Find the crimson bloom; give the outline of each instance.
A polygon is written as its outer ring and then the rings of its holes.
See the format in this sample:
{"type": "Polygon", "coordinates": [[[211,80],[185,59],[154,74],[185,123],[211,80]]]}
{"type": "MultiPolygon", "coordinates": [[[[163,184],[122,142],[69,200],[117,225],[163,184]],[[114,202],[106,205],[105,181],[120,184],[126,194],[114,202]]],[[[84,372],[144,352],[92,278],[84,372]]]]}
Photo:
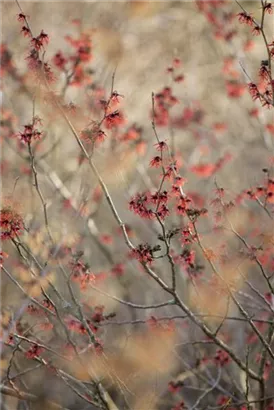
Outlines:
{"type": "Polygon", "coordinates": [[[24,228],[23,221],[22,217],[20,216],[18,212],[14,210],[11,206],[8,206],[1,209],[0,214],[1,239],[4,240],[12,239],[19,235],[21,235],[24,228]]]}
{"type": "Polygon", "coordinates": [[[160,156],[156,156],[151,160],[150,165],[152,167],[153,167],[157,168],[161,166],[162,164],[162,160],[160,156]]]}

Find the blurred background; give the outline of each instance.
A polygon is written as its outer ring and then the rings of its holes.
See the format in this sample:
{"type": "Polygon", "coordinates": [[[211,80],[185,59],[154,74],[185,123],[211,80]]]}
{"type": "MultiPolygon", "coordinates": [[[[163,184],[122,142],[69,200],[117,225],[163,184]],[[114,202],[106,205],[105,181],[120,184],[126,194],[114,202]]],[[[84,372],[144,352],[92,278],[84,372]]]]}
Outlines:
{"type": "MultiPolygon", "coordinates": [[[[71,114],[70,119],[79,133],[100,115],[91,102],[101,94],[109,96],[114,75],[114,89],[121,95],[119,108],[123,113],[126,122],[118,131],[108,130],[105,142],[95,147],[93,158],[108,188],[121,218],[127,225],[133,242],[156,244],[160,228],[143,220],[129,211],[128,202],[135,193],[158,187],[160,171],[149,168],[150,160],[156,155],[154,134],[151,126],[152,92],[158,93],[165,87],[170,87],[178,102],[172,110],[173,123],[166,127],[158,127],[159,138],[173,144],[181,175],[187,179],[186,190],[198,205],[208,207],[212,199],[216,179],[232,200],[241,190],[262,183],[262,168],[273,166],[273,112],[253,102],[245,86],[250,81],[257,82],[261,61],[267,58],[263,38],[253,36],[250,27],[240,24],[235,16],[240,10],[239,5],[231,1],[212,2],[209,12],[205,12],[202,2],[187,1],[35,2],[21,1],[20,5],[29,19],[32,31],[38,35],[42,29],[50,36],[44,59],[51,64],[58,81],[51,86],[57,96],[62,93],[65,78],[51,62],[57,52],[71,53],[71,46],[66,39],[68,35],[75,39],[82,32],[92,39],[92,59],[84,66],[89,78],[84,86],[69,86],[63,94],[65,103],[76,105],[76,115],[71,114]],[[216,175],[205,175],[194,167],[218,162],[222,157],[227,159],[216,175]],[[134,141],[125,142],[122,137],[132,127],[141,127],[141,141],[137,149],[134,141]],[[175,58],[181,61],[176,73],[183,76],[182,81],[174,82],[168,70],[175,58]]],[[[138,410],[171,409],[175,401],[167,391],[168,382],[182,371],[192,370],[205,354],[204,348],[182,347],[182,343],[203,338],[198,329],[187,321],[179,321],[174,336],[159,335],[151,339],[150,333],[138,333],[156,311],[152,309],[134,310],[117,302],[112,296],[138,304],[162,303],[167,298],[163,291],[147,276],[136,262],[131,260],[118,227],[90,169],[83,159],[71,132],[45,93],[29,78],[26,60],[29,42],[20,32],[21,27],[17,20],[19,10],[16,2],[2,2],[2,37],[11,54],[16,73],[27,81],[25,87],[4,71],[2,86],[4,99],[1,136],[2,198],[10,198],[22,215],[30,234],[24,233],[23,239],[40,261],[50,261],[50,270],[55,285],[71,303],[69,293],[54,261],[50,260],[51,246],[44,226],[41,202],[33,186],[27,149],[13,137],[33,118],[33,90],[35,90],[35,114],[42,118],[44,137],[34,145],[40,186],[46,201],[50,227],[55,241],[73,252],[82,251],[84,261],[96,277],[96,289],[76,289],[82,304],[94,307],[103,305],[106,313],[116,312],[115,322],[136,322],[135,326],[108,323],[100,329],[100,335],[109,358],[109,366],[116,370],[115,377],[100,370],[114,398],[122,407],[138,410]]],[[[264,231],[270,231],[269,223],[254,206],[240,208],[234,216],[235,225],[240,229],[250,219],[264,231]]],[[[193,373],[179,395],[191,406],[208,385],[193,373]]],[[[22,300],[14,286],[2,277],[2,306],[14,313],[21,307],[22,300]]],[[[233,367],[223,376],[223,390],[241,398],[243,375],[233,367]]],[[[10,255],[7,264],[17,279],[29,284],[28,269],[20,264],[16,251],[8,244],[3,249],[10,255]]],[[[38,387],[42,373],[35,379],[28,376],[27,385],[47,396],[60,398],[65,390],[48,377],[45,389],[38,387]]],[[[233,335],[229,341],[241,357],[245,358],[245,330],[233,322],[225,328],[233,335]]],[[[210,222],[201,223],[200,229],[209,248],[232,242],[231,237],[217,237],[210,222]]],[[[179,278],[179,293],[197,308],[197,301],[189,289],[188,279],[183,271],[179,278]]],[[[261,14],[260,1],[243,1],[241,5],[259,19],[261,14]]],[[[168,279],[169,264],[161,260],[155,263],[157,274],[168,279]]],[[[177,308],[164,307],[157,310],[157,317],[180,314],[177,308]]],[[[266,16],[265,29],[271,43],[273,35],[273,16],[266,16]]],[[[207,288],[211,301],[205,302],[210,312],[223,313],[224,306],[212,305],[211,293],[207,288]]],[[[64,403],[74,410],[82,402],[68,394],[64,403]]],[[[222,388],[209,398],[207,404],[213,406],[221,393],[222,388]]],[[[244,302],[248,308],[261,310],[259,304],[253,306],[248,296],[244,302]]],[[[64,265],[71,266],[70,252],[62,256],[64,265]]],[[[179,220],[170,218],[170,227],[175,227],[179,220]]],[[[167,320],[163,325],[166,331],[172,325],[167,320]]],[[[17,404],[15,400],[6,408],[15,409],[17,404]]],[[[207,378],[217,377],[215,368],[207,378]]],[[[42,340],[49,342],[51,337],[41,335],[42,340]]],[[[27,326],[34,319],[26,316],[27,326]]],[[[255,277],[255,285],[260,287],[260,280],[255,277]]],[[[173,247],[179,253],[180,243],[173,247]]],[[[64,316],[75,313],[64,310],[64,316]]],[[[237,250],[237,243],[230,247],[237,250]]]]}

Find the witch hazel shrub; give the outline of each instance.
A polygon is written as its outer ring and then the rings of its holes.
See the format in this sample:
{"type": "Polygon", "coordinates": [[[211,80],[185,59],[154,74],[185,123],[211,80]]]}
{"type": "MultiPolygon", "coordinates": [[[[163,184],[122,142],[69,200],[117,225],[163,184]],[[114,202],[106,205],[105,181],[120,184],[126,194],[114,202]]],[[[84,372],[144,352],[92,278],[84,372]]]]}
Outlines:
{"type": "MultiPolygon", "coordinates": [[[[208,37],[221,56],[218,84],[218,99],[230,108],[225,120],[212,112],[210,106],[191,95],[190,66],[177,50],[171,50],[156,64],[161,65],[161,82],[155,90],[147,83],[144,90],[149,107],[142,123],[132,120],[126,86],[119,88],[119,63],[105,82],[101,65],[96,61],[100,24],[89,29],[76,15],[64,25],[66,33],[61,39],[59,27],[47,28],[47,20],[35,12],[27,14],[21,4],[12,22],[19,49],[7,41],[1,45],[1,70],[5,100],[2,108],[1,127],[3,193],[0,210],[2,302],[1,325],[1,388],[3,408],[29,407],[71,409],[167,409],[272,409],[274,405],[273,386],[274,241],[273,232],[274,177],[273,172],[273,35],[268,31],[273,18],[273,5],[265,0],[250,4],[218,0],[156,6],[146,2],[127,2],[112,10],[136,24],[159,24],[172,15],[176,29],[176,15],[183,10],[203,22],[208,37]],[[254,139],[237,141],[234,135],[239,110],[254,139]],[[239,60],[240,55],[253,61],[251,70],[239,60]],[[261,48],[262,60],[252,59],[258,43],[261,48]],[[252,170],[245,156],[254,158],[252,170]]],[[[217,94],[212,89],[211,102],[217,94]]]]}

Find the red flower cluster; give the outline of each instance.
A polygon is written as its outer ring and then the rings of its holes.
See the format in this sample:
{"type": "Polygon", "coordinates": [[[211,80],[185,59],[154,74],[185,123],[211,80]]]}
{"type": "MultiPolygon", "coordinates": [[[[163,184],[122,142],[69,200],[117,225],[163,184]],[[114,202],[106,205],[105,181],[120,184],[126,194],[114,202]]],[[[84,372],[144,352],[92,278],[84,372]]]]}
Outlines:
{"type": "Polygon", "coordinates": [[[153,115],[154,113],[155,124],[158,126],[167,126],[169,122],[169,111],[174,105],[178,103],[178,99],[172,94],[172,89],[169,87],[165,87],[163,90],[155,95],[155,109],[153,115]]]}
{"type": "Polygon", "coordinates": [[[171,74],[173,81],[177,82],[178,83],[182,82],[184,79],[184,75],[182,74],[175,73],[175,70],[181,66],[181,60],[177,57],[173,59],[172,65],[167,68],[167,73],[171,74]]]}
{"type": "Polygon", "coordinates": [[[92,52],[92,41],[90,35],[83,33],[82,33],[79,38],[75,39],[74,39],[70,36],[66,36],[65,38],[66,40],[76,51],[75,55],[71,56],[70,59],[71,61],[78,62],[86,63],[91,61],[93,57],[92,52]]]}
{"type": "MultiPolygon", "coordinates": [[[[49,38],[47,34],[42,30],[39,36],[32,38],[31,43],[35,50],[40,51],[44,46],[48,44],[49,40],[49,38]]],[[[23,27],[22,30],[24,33],[25,36],[26,34],[26,29],[27,28],[23,27]],[[23,29],[24,28],[24,31],[23,29]]]]}
{"type": "Polygon", "coordinates": [[[81,33],[79,37],[75,39],[68,35],[64,37],[65,39],[75,51],[72,55],[66,57],[60,49],[53,57],[53,64],[60,70],[65,72],[67,79],[67,86],[80,86],[84,84],[90,84],[92,71],[85,69],[85,64],[90,63],[93,57],[92,50],[92,43],[91,36],[85,33],[81,33]],[[66,74],[69,72],[69,76],[66,74]]]}
{"type": "Polygon", "coordinates": [[[41,124],[41,120],[39,117],[35,117],[32,124],[28,124],[24,126],[24,131],[17,134],[21,141],[27,144],[32,142],[33,139],[37,140],[41,139],[41,137],[45,134],[41,131],[40,131],[35,127],[38,123],[41,124]]]}
{"type": "Polygon", "coordinates": [[[181,401],[175,405],[176,406],[171,409],[172,410],[184,410],[186,407],[184,401],[181,401]]]}
{"type": "Polygon", "coordinates": [[[34,344],[34,346],[33,344],[25,354],[26,357],[30,359],[34,358],[40,355],[44,350],[43,348],[36,344],[34,344]]]}
{"type": "Polygon", "coordinates": [[[102,130],[100,128],[97,124],[94,124],[92,128],[87,128],[81,131],[80,136],[85,142],[89,143],[93,142],[95,143],[99,143],[103,142],[106,136],[105,132],[102,130]]]}
{"type": "Polygon", "coordinates": [[[120,111],[117,110],[107,115],[106,116],[104,120],[104,124],[107,129],[110,129],[124,124],[125,123],[125,119],[123,115],[120,111]]]}
{"type": "Polygon", "coordinates": [[[131,251],[131,256],[138,260],[139,262],[144,263],[151,264],[153,261],[153,250],[151,246],[146,243],[147,244],[139,244],[135,249],[131,251]]]}
{"type": "Polygon", "coordinates": [[[169,392],[174,393],[176,393],[180,391],[180,390],[184,385],[184,383],[180,381],[176,382],[172,381],[168,383],[168,388],[169,392]]]}
{"type": "Polygon", "coordinates": [[[269,2],[270,3],[266,3],[264,6],[264,10],[269,14],[273,14],[273,4],[269,2]]]}
{"type": "Polygon", "coordinates": [[[147,219],[151,219],[155,218],[155,214],[152,210],[147,207],[151,201],[151,197],[150,193],[145,193],[141,194],[138,194],[134,197],[133,197],[129,203],[129,207],[131,211],[132,211],[143,218],[147,219]]]}
{"type": "Polygon", "coordinates": [[[24,228],[23,221],[22,217],[20,216],[18,212],[17,212],[9,206],[8,206],[0,210],[0,218],[1,238],[2,240],[6,240],[15,238],[19,235],[21,235],[24,228]]]}
{"type": "Polygon", "coordinates": [[[168,198],[168,194],[166,190],[162,192],[157,192],[153,194],[149,193],[138,194],[134,197],[133,197],[129,203],[129,208],[135,213],[143,218],[148,219],[154,219],[158,215],[162,219],[169,215],[169,211],[166,205],[168,198]],[[147,206],[150,204],[156,205],[156,209],[153,210],[147,206]]]}
{"type": "Polygon", "coordinates": [[[248,24],[246,25],[252,26],[254,25],[254,21],[251,14],[246,13],[248,12],[243,11],[243,12],[238,13],[238,16],[237,14],[240,23],[241,23],[248,24]]]}
{"type": "Polygon", "coordinates": [[[186,211],[189,209],[191,202],[191,200],[190,199],[186,197],[180,196],[180,197],[177,202],[176,209],[177,213],[180,215],[184,216],[186,215],[186,211]]]}
{"type": "Polygon", "coordinates": [[[230,362],[230,358],[228,354],[228,353],[220,349],[216,352],[214,359],[215,363],[221,366],[223,366],[230,362]]]}
{"type": "Polygon", "coordinates": [[[182,260],[184,261],[186,265],[192,268],[194,268],[195,258],[195,252],[191,250],[187,249],[184,249],[180,256],[181,256],[182,260]]]}

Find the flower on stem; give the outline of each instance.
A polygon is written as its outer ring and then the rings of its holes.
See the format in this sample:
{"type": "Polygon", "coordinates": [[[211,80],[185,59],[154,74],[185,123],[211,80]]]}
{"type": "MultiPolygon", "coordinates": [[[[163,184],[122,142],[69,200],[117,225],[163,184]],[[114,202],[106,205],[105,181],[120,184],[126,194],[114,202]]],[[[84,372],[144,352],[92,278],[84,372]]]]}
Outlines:
{"type": "Polygon", "coordinates": [[[157,151],[165,151],[169,148],[168,147],[165,141],[161,141],[153,145],[155,146],[157,151]]]}
{"type": "Polygon", "coordinates": [[[88,128],[81,131],[80,136],[85,142],[89,143],[93,142],[98,143],[102,143],[105,139],[106,135],[105,132],[100,129],[97,124],[93,124],[95,125],[90,129],[88,128]]]}
{"type": "Polygon", "coordinates": [[[194,268],[195,258],[195,252],[193,250],[185,249],[184,249],[180,256],[182,260],[183,260],[186,265],[192,268],[194,268]]]}
{"type": "Polygon", "coordinates": [[[22,234],[23,228],[24,230],[23,220],[20,214],[10,206],[9,206],[2,208],[0,212],[0,217],[1,239],[4,240],[13,239],[22,234]]]}
{"type": "Polygon", "coordinates": [[[174,173],[175,172],[177,171],[176,161],[174,161],[174,162],[170,164],[165,168],[165,172],[163,176],[168,179],[170,179],[174,173]]]}
{"type": "Polygon", "coordinates": [[[184,386],[184,382],[180,381],[176,382],[174,381],[170,381],[168,384],[168,391],[172,393],[176,393],[180,391],[180,389],[184,386]]]}
{"type": "Polygon", "coordinates": [[[273,7],[272,3],[268,2],[270,3],[266,3],[264,6],[264,10],[269,14],[273,14],[273,7]]]}
{"type": "Polygon", "coordinates": [[[35,50],[40,51],[43,46],[43,43],[39,37],[38,35],[38,37],[34,38],[36,37],[32,38],[31,43],[35,50]]]}
{"type": "Polygon", "coordinates": [[[186,212],[189,208],[189,206],[191,202],[192,201],[188,198],[181,196],[178,201],[176,208],[176,210],[178,214],[183,216],[186,215],[186,212]]]}
{"type": "Polygon", "coordinates": [[[151,198],[150,194],[148,193],[144,193],[142,194],[138,194],[130,200],[129,205],[130,210],[132,211],[143,218],[147,219],[151,219],[155,218],[155,215],[153,211],[147,207],[151,198]]]}
{"type": "Polygon", "coordinates": [[[48,44],[49,40],[49,38],[48,34],[47,34],[42,30],[41,29],[40,35],[38,37],[43,46],[47,44],[48,44]]]}
{"type": "Polygon", "coordinates": [[[249,26],[253,26],[254,24],[254,22],[251,14],[248,14],[248,13],[244,11],[245,12],[241,12],[237,14],[239,22],[242,23],[249,25],[249,26]]]}
{"type": "Polygon", "coordinates": [[[171,409],[172,410],[182,410],[186,409],[186,408],[185,404],[183,400],[180,401],[180,402],[175,405],[176,406],[171,409]]]}
{"type": "Polygon", "coordinates": [[[44,350],[43,348],[36,344],[35,344],[29,348],[29,349],[25,354],[26,357],[30,359],[34,358],[40,355],[44,350]]]}
{"type": "Polygon", "coordinates": [[[252,31],[252,34],[256,36],[259,36],[261,33],[261,28],[259,26],[255,26],[252,31]]]}
{"type": "Polygon", "coordinates": [[[104,123],[107,129],[110,129],[116,126],[122,125],[126,122],[125,121],[123,114],[119,111],[117,110],[109,114],[105,117],[104,123]]]}
{"type": "Polygon", "coordinates": [[[140,262],[142,263],[146,263],[151,264],[153,261],[153,250],[151,246],[146,243],[144,244],[139,244],[135,249],[131,251],[131,256],[136,259],[140,262]]]}
{"type": "Polygon", "coordinates": [[[27,17],[24,13],[19,13],[17,16],[17,20],[20,22],[25,22],[27,17]]]}
{"type": "Polygon", "coordinates": [[[159,209],[158,208],[157,214],[160,218],[160,219],[164,220],[170,213],[170,212],[168,208],[165,204],[162,204],[159,209]]]}
{"type": "Polygon", "coordinates": [[[22,34],[23,32],[24,37],[31,37],[31,34],[29,28],[27,26],[23,26],[21,30],[22,34]]]}
{"type": "Polygon", "coordinates": [[[229,363],[230,359],[230,358],[227,352],[223,351],[224,350],[218,349],[214,357],[214,361],[215,363],[220,365],[221,367],[229,363]]]}
{"type": "Polygon", "coordinates": [[[180,176],[176,176],[174,179],[174,185],[178,187],[180,187],[184,185],[187,181],[188,180],[180,176]]]}
{"type": "Polygon", "coordinates": [[[260,95],[257,85],[254,83],[250,82],[249,84],[248,82],[248,86],[249,92],[253,100],[254,101],[258,99],[260,99],[260,95]]]}
{"type": "Polygon", "coordinates": [[[118,94],[118,92],[117,91],[113,91],[113,92],[110,98],[111,100],[112,106],[118,105],[120,102],[120,97],[124,98],[123,97],[123,95],[118,94]]]}
{"type": "Polygon", "coordinates": [[[157,168],[161,166],[162,164],[162,160],[160,156],[156,156],[151,160],[150,165],[152,167],[157,168]]]}
{"type": "Polygon", "coordinates": [[[24,131],[18,133],[18,136],[22,142],[26,143],[26,144],[31,142],[33,138],[37,140],[41,139],[42,135],[43,137],[43,132],[40,131],[36,128],[34,126],[37,122],[37,120],[35,120],[34,119],[33,124],[28,124],[24,126],[24,131]]]}
{"type": "Polygon", "coordinates": [[[159,192],[157,192],[151,195],[150,198],[151,202],[156,205],[157,204],[163,203],[163,204],[167,203],[168,199],[168,193],[165,189],[165,191],[159,192]]]}

